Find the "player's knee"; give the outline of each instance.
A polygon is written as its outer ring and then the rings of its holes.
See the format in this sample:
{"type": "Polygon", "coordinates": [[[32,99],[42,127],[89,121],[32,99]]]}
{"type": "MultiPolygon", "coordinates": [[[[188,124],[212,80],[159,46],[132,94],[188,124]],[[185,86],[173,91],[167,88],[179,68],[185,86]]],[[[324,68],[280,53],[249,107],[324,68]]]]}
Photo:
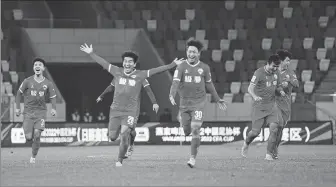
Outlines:
{"type": "Polygon", "coordinates": [[[277,133],[280,127],[279,124],[275,123],[270,123],[269,125],[270,129],[269,127],[271,133],[277,133]]]}
{"type": "Polygon", "coordinates": [[[191,132],[191,128],[190,125],[183,125],[183,129],[186,136],[189,136],[191,132]]]}
{"type": "Polygon", "coordinates": [[[131,130],[131,136],[134,137],[136,136],[136,132],[134,128],[131,130]]]}
{"type": "Polygon", "coordinates": [[[32,141],[33,139],[33,134],[31,133],[27,133],[26,132],[25,137],[27,141],[32,141]]]}
{"type": "Polygon", "coordinates": [[[41,130],[37,129],[35,129],[34,132],[34,138],[36,139],[41,137],[41,130]]]}
{"type": "Polygon", "coordinates": [[[117,139],[119,135],[117,132],[109,132],[109,139],[112,141],[118,140],[117,139]]]}
{"type": "Polygon", "coordinates": [[[256,137],[260,134],[261,130],[262,129],[258,129],[254,128],[248,133],[252,135],[250,136],[256,137]]]}

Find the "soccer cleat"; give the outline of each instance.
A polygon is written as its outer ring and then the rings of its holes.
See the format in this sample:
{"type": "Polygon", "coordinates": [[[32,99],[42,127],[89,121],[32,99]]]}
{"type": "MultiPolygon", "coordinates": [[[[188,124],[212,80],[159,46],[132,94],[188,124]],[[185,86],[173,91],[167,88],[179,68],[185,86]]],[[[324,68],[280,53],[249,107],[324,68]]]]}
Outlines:
{"type": "Polygon", "coordinates": [[[275,160],[271,154],[266,154],[265,160],[271,161],[275,160]]]}
{"type": "Polygon", "coordinates": [[[116,167],[122,167],[122,163],[119,161],[117,162],[116,163],[116,167]]]}
{"type": "Polygon", "coordinates": [[[35,161],[36,159],[32,157],[30,159],[30,163],[32,163],[33,164],[37,162],[35,161]]]}
{"type": "Polygon", "coordinates": [[[244,141],[243,147],[242,147],[241,151],[241,155],[246,158],[247,156],[248,149],[249,145],[246,145],[248,144],[244,141]]]}
{"type": "Polygon", "coordinates": [[[194,158],[190,158],[190,159],[187,163],[187,165],[191,168],[193,168],[195,166],[196,160],[194,158]]]}
{"type": "Polygon", "coordinates": [[[131,146],[129,146],[127,151],[124,157],[124,159],[126,159],[132,156],[132,155],[134,148],[132,144],[131,146]]]}

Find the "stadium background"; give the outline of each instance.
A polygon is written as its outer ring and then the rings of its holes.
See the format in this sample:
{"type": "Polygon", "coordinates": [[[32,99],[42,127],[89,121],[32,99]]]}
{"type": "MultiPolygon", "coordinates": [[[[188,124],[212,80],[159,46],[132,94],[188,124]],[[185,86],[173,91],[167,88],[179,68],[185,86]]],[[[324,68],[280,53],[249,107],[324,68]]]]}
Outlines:
{"type": "MultiPolygon", "coordinates": [[[[96,104],[95,100],[112,79],[110,75],[78,49],[81,43],[92,43],[96,52],[113,64],[121,65],[121,53],[125,50],[132,49],[140,54],[140,69],[147,69],[171,62],[176,57],[185,57],[185,41],[191,37],[201,40],[206,46],[201,59],[211,67],[213,80],[220,96],[229,101],[227,112],[220,111],[209,96],[206,110],[205,123],[202,133],[203,142],[212,143],[223,143],[242,140],[250,119],[250,96],[246,93],[249,82],[255,69],[265,64],[265,60],[278,49],[287,49],[293,53],[291,68],[295,69],[300,82],[300,88],[294,90],[292,97],[292,118],[283,138],[287,143],[314,144],[333,144],[336,97],[331,96],[336,92],[335,39],[336,35],[335,2],[330,1],[158,1],[39,1],[1,1],[1,8],[1,128],[2,146],[26,146],[21,127],[22,118],[14,115],[14,96],[23,79],[33,74],[32,67],[32,58],[39,56],[47,61],[46,77],[54,82],[57,89],[57,117],[47,116],[48,126],[42,137],[43,145],[107,145],[106,130],[107,123],[95,121],[97,114],[101,111],[108,115],[109,106],[112,101],[112,95],[106,96],[103,102],[96,104]],[[87,110],[93,115],[93,122],[88,123],[81,122],[77,123],[71,122],[71,115],[76,108],[82,114],[87,110]]],[[[152,110],[152,105],[146,93],[142,94],[141,110],[149,115],[150,123],[139,123],[138,134],[136,142],[144,144],[176,144],[188,141],[176,122],[177,107],[173,107],[169,102],[168,95],[172,79],[171,72],[166,72],[148,79],[160,106],[160,111],[157,116],[152,110]],[[159,123],[159,116],[166,107],[172,111],[173,120],[171,123],[159,123]]],[[[268,133],[266,128],[260,136],[258,140],[267,140],[268,133]]]]}

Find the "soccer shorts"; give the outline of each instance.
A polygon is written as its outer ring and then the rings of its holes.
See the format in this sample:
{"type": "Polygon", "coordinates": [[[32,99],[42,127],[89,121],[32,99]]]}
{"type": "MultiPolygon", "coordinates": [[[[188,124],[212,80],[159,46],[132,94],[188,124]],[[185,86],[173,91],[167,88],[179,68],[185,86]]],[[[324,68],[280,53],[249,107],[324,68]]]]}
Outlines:
{"type": "Polygon", "coordinates": [[[191,122],[198,122],[203,123],[204,116],[205,102],[201,102],[203,103],[200,103],[191,107],[180,107],[179,113],[178,116],[179,121],[182,125],[183,126],[190,126],[191,124],[191,122]]]}
{"type": "Polygon", "coordinates": [[[252,111],[252,129],[253,129],[260,132],[261,128],[265,127],[271,123],[279,123],[279,120],[278,111],[276,107],[275,106],[272,110],[268,111],[265,110],[261,110],[257,108],[253,108],[252,111]]]}
{"type": "Polygon", "coordinates": [[[40,110],[38,111],[24,112],[23,117],[24,115],[23,123],[23,127],[26,137],[32,137],[35,128],[43,131],[45,129],[45,125],[46,111],[44,110],[40,110]]]}

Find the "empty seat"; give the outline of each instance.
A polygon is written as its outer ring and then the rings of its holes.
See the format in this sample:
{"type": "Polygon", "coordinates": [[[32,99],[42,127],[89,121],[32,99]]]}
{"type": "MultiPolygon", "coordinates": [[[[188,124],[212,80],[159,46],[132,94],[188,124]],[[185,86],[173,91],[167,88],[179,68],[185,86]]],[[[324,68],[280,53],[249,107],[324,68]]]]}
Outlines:
{"type": "Polygon", "coordinates": [[[235,1],[233,0],[229,0],[225,1],[225,6],[226,10],[233,10],[235,7],[235,1]]]}
{"type": "Polygon", "coordinates": [[[315,82],[313,81],[306,81],[304,84],[304,92],[309,94],[312,93],[315,85],[315,82]]]}
{"type": "Polygon", "coordinates": [[[5,90],[5,94],[10,95],[8,96],[13,96],[13,91],[12,84],[11,84],[7,82],[6,81],[6,85],[4,82],[5,90]]]}
{"type": "Polygon", "coordinates": [[[142,20],[151,20],[152,18],[151,14],[151,10],[142,10],[141,14],[142,16],[142,20]]]}
{"type": "Polygon", "coordinates": [[[3,36],[4,38],[3,33],[2,28],[0,34],[0,39],[3,40],[3,36]]]}
{"type": "Polygon", "coordinates": [[[312,70],[303,70],[301,74],[301,78],[302,82],[310,81],[311,79],[312,74],[312,70]]]}
{"type": "Polygon", "coordinates": [[[292,39],[290,38],[284,38],[282,46],[283,49],[291,49],[292,43],[292,39]]]}
{"type": "Polygon", "coordinates": [[[247,38],[247,31],[244,29],[239,29],[238,32],[238,39],[241,40],[246,40],[247,38]]]}
{"type": "Polygon", "coordinates": [[[225,63],[225,68],[226,72],[233,72],[235,69],[236,62],[235,61],[227,60],[225,63]]]}
{"type": "Polygon", "coordinates": [[[245,93],[244,96],[244,100],[243,98],[244,103],[252,103],[253,101],[253,100],[250,94],[249,93],[245,93]]]}
{"type": "Polygon", "coordinates": [[[23,18],[23,13],[21,9],[14,9],[13,12],[14,20],[22,20],[23,18]]]}
{"type": "Polygon", "coordinates": [[[185,16],[187,20],[194,20],[195,18],[195,10],[193,9],[186,9],[185,12],[185,16]]]}
{"type": "Polygon", "coordinates": [[[180,51],[185,51],[186,49],[186,42],[183,40],[178,40],[177,43],[177,50],[180,51]]]}
{"type": "Polygon", "coordinates": [[[261,46],[263,50],[270,50],[270,49],[272,45],[272,39],[270,38],[264,38],[263,37],[261,46]]]}
{"type": "Polygon", "coordinates": [[[298,59],[291,59],[291,61],[289,65],[289,67],[290,69],[295,71],[297,69],[298,63],[298,59]]]}
{"type": "Polygon", "coordinates": [[[283,18],[290,19],[288,18],[292,18],[293,10],[293,8],[291,7],[286,7],[284,8],[283,9],[283,18]]]}
{"type": "Polygon", "coordinates": [[[235,49],[233,53],[233,59],[236,61],[241,61],[243,58],[244,50],[240,49],[235,49]]]}
{"type": "Polygon", "coordinates": [[[289,1],[285,0],[280,0],[279,3],[279,8],[284,8],[288,7],[289,1]]]}
{"type": "Polygon", "coordinates": [[[189,20],[180,20],[180,30],[183,31],[188,31],[190,27],[190,23],[189,20]]]}
{"type": "MultiPolygon", "coordinates": [[[[203,48],[204,50],[208,50],[209,44],[209,40],[208,40],[202,39],[204,40],[200,40],[203,44],[204,47],[203,48]]],[[[210,56],[209,55],[209,57],[210,57],[210,56]]]]}
{"type": "Polygon", "coordinates": [[[231,93],[225,93],[223,97],[224,100],[228,103],[232,103],[233,99],[233,94],[231,93]]]}
{"type": "Polygon", "coordinates": [[[304,38],[303,43],[303,48],[306,49],[311,49],[313,45],[314,39],[315,38],[304,38]]]}
{"type": "Polygon", "coordinates": [[[256,7],[256,3],[257,5],[256,1],[252,0],[250,2],[250,0],[246,2],[246,7],[249,9],[255,9],[256,7]]]}
{"type": "Polygon", "coordinates": [[[332,17],[336,16],[335,15],[336,6],[327,6],[326,9],[326,16],[332,17]]]}
{"type": "Polygon", "coordinates": [[[241,87],[241,92],[244,93],[248,93],[248,90],[249,82],[242,82],[241,87]]]}
{"type": "Polygon", "coordinates": [[[257,63],[257,68],[258,68],[262,67],[266,65],[266,61],[264,60],[258,60],[257,63]]]}
{"type": "Polygon", "coordinates": [[[147,20],[147,29],[150,31],[156,31],[157,27],[157,21],[155,20],[147,20]]]}
{"type": "Polygon", "coordinates": [[[1,61],[2,65],[1,65],[3,73],[4,72],[8,72],[9,70],[9,63],[5,60],[1,61]]]}
{"type": "Polygon", "coordinates": [[[230,40],[225,39],[221,39],[220,42],[220,48],[221,50],[225,50],[226,51],[230,49],[230,40]]]}
{"type": "Polygon", "coordinates": [[[297,93],[293,92],[292,91],[291,96],[292,103],[295,103],[296,99],[297,93]]]}
{"type": "Polygon", "coordinates": [[[310,1],[306,0],[302,0],[300,3],[301,7],[304,8],[309,8],[311,3],[310,1]]]}
{"type": "Polygon", "coordinates": [[[234,28],[238,30],[241,29],[245,28],[244,27],[244,19],[235,19],[234,28]]]}
{"type": "Polygon", "coordinates": [[[320,71],[328,71],[330,63],[330,59],[321,59],[319,63],[319,67],[320,71]]]}
{"type": "Polygon", "coordinates": [[[276,18],[267,18],[266,21],[266,28],[269,29],[274,29],[276,24],[276,18]]]}
{"type": "Polygon", "coordinates": [[[222,57],[222,51],[220,50],[212,50],[212,60],[215,62],[220,62],[222,57]]]}
{"type": "Polygon", "coordinates": [[[324,41],[324,47],[327,49],[332,49],[334,46],[335,42],[335,38],[333,37],[326,37],[324,41]]]}
{"type": "Polygon", "coordinates": [[[196,30],[195,38],[198,40],[204,40],[205,39],[206,31],[204,30],[196,30]]]}
{"type": "Polygon", "coordinates": [[[18,78],[19,78],[17,73],[14,71],[10,71],[10,73],[9,71],[12,83],[17,83],[18,82],[18,78]]]}
{"type": "Polygon", "coordinates": [[[321,28],[323,28],[327,27],[329,18],[328,16],[322,16],[318,19],[318,23],[321,28]]]}
{"type": "Polygon", "coordinates": [[[327,58],[326,57],[327,49],[323,48],[318,48],[316,52],[316,58],[319,60],[327,58]]]}
{"type": "Polygon", "coordinates": [[[231,93],[236,94],[240,92],[241,86],[241,82],[232,82],[230,86],[230,89],[231,93]]]}
{"type": "Polygon", "coordinates": [[[236,40],[237,38],[237,34],[238,36],[237,30],[233,29],[229,29],[228,32],[228,39],[231,40],[236,40]]]}

